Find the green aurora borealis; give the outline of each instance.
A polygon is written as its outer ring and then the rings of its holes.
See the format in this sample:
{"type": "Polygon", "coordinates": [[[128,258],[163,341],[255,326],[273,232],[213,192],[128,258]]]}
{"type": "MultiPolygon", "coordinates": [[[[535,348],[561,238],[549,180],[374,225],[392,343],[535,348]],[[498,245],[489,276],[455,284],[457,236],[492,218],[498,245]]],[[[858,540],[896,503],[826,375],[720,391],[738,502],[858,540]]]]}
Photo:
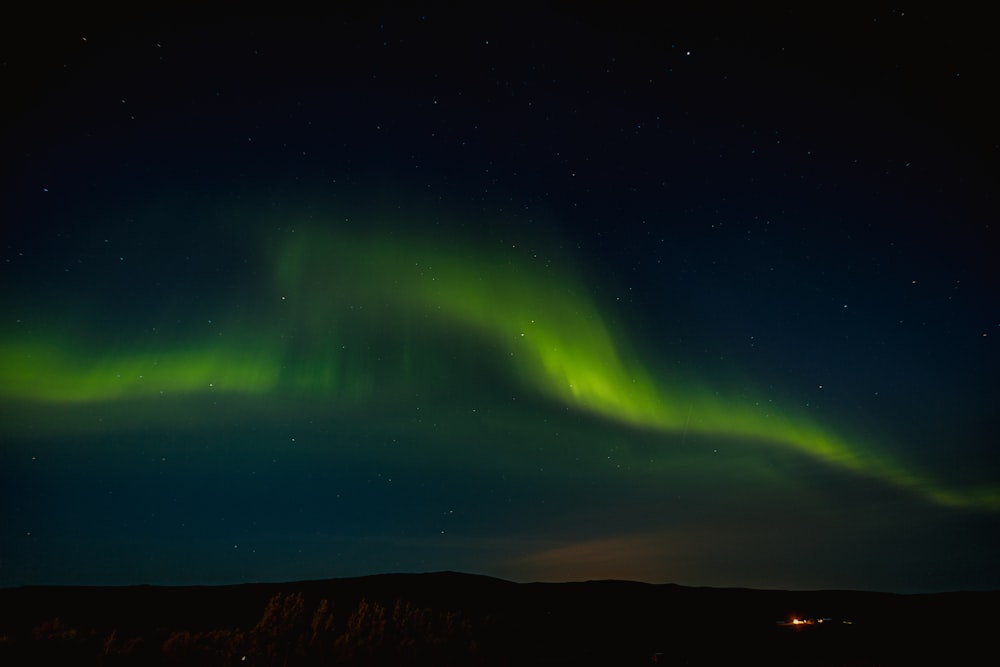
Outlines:
{"type": "MultiPolygon", "coordinates": [[[[255,296],[254,321],[217,322],[215,336],[106,346],[80,343],[64,333],[35,331],[25,340],[7,334],[0,355],[3,399],[8,404],[3,429],[37,436],[171,425],[183,412],[188,427],[216,428],[226,423],[218,412],[182,410],[185,401],[222,401],[245,406],[242,419],[273,418],[284,411],[328,422],[349,421],[372,410],[398,414],[412,407],[416,395],[429,404],[425,413],[443,421],[442,430],[453,437],[471,427],[454,409],[473,409],[485,387],[506,387],[531,399],[660,435],[676,444],[679,435],[690,448],[721,440],[749,448],[777,448],[808,457],[845,474],[865,476],[912,492],[935,504],[1000,511],[1000,492],[995,488],[953,490],[892,456],[879,443],[857,439],[800,411],[729,394],[719,378],[682,377],[645,361],[575,273],[570,258],[544,259],[513,244],[500,250],[452,241],[432,243],[399,229],[367,234],[330,231],[314,224],[278,231],[262,248],[275,248],[261,272],[271,278],[266,290],[255,296]],[[97,412],[115,417],[94,419],[97,412]]],[[[519,419],[511,407],[493,416],[511,426],[519,419]]]]}
{"type": "Polygon", "coordinates": [[[743,4],[719,8],[660,3],[628,9],[569,4],[425,6],[370,3],[317,16],[99,16],[91,12],[12,22],[0,47],[5,96],[0,135],[0,584],[217,584],[455,570],[524,581],[616,578],[701,586],[868,589],[903,593],[1000,588],[1000,279],[995,40],[957,13],[862,8],[826,13],[743,4]]]}

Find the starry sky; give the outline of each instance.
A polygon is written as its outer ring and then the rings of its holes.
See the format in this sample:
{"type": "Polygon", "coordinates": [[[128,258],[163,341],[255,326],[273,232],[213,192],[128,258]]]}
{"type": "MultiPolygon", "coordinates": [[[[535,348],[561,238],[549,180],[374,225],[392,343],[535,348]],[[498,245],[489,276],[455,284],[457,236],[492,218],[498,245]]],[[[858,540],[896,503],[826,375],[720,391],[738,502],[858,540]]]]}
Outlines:
{"type": "Polygon", "coordinates": [[[797,9],[646,9],[626,2],[597,8],[557,2],[474,10],[439,5],[345,9],[326,16],[40,16],[3,27],[0,147],[0,584],[215,584],[457,569],[527,582],[614,578],[695,585],[770,588],[847,588],[905,592],[1000,588],[1000,277],[997,270],[998,105],[993,96],[996,44],[976,18],[871,8],[823,16],[797,9]]]}

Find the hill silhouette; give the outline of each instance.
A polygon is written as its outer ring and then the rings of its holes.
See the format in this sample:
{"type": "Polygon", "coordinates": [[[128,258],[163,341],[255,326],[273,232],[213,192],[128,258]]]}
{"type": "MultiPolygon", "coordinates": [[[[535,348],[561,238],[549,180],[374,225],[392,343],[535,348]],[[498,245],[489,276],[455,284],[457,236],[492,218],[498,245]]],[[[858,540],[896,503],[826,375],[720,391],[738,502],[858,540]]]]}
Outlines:
{"type": "Polygon", "coordinates": [[[862,665],[959,663],[988,652],[997,623],[1000,591],[909,595],[853,591],[793,591],[699,588],[620,581],[560,583],[518,583],[477,575],[443,572],[423,574],[391,574],[329,580],[200,587],[92,587],[32,586],[0,590],[0,664],[200,665],[556,665],[722,664],[759,658],[773,664],[862,665]]]}

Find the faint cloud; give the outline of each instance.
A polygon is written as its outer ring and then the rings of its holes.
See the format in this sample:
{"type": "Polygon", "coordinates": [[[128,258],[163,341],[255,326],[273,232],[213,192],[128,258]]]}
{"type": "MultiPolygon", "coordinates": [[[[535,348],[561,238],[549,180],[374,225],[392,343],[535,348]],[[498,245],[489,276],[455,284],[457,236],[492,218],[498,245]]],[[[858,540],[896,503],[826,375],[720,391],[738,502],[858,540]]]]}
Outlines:
{"type": "Polygon", "coordinates": [[[605,579],[619,579],[663,583],[675,580],[677,572],[673,572],[672,563],[681,555],[674,538],[667,534],[641,533],[637,534],[577,541],[547,548],[509,561],[501,567],[509,572],[508,576],[521,581],[579,581],[605,579]]]}

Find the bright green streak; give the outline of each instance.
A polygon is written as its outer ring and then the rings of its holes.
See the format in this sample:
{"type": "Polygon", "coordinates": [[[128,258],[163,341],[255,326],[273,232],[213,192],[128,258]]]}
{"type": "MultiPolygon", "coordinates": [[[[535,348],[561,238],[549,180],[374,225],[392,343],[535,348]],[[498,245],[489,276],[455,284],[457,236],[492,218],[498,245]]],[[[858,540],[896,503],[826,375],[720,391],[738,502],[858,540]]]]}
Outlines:
{"type": "Polygon", "coordinates": [[[474,386],[501,380],[568,407],[639,428],[762,441],[810,456],[830,466],[882,480],[940,504],[1000,510],[1000,492],[992,488],[973,493],[947,489],[862,443],[851,443],[805,417],[764,412],[745,402],[730,400],[682,378],[652,376],[609,323],[572,272],[510,247],[493,251],[390,235],[359,236],[308,229],[285,234],[274,264],[274,293],[259,296],[269,304],[260,322],[239,325],[241,341],[214,340],[170,349],[76,350],[71,343],[8,341],[0,352],[0,395],[9,400],[42,404],[97,403],[148,397],[209,393],[265,397],[309,397],[334,410],[374,402],[396,401],[427,383],[417,358],[436,340],[433,364],[448,364],[447,346],[459,341],[473,341],[494,375],[472,379],[444,371],[445,379],[474,386]],[[375,341],[382,355],[363,349],[375,341]]]}

